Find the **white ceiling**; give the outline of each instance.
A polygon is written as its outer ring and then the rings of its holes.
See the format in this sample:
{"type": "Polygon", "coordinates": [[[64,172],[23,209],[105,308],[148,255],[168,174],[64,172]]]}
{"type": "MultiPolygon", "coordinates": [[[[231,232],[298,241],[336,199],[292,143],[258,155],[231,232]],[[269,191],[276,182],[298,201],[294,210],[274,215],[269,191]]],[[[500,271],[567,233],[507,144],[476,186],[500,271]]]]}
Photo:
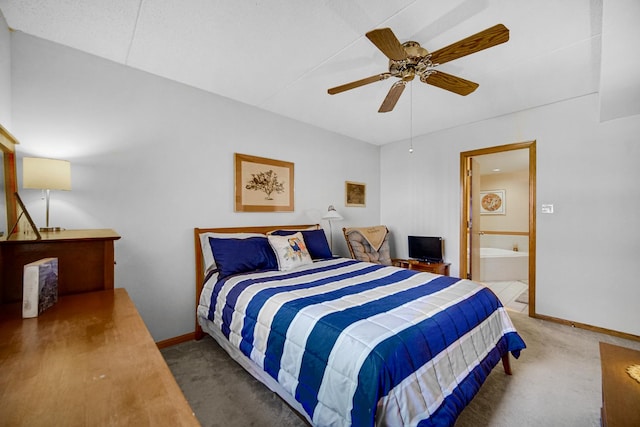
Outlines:
{"type": "Polygon", "coordinates": [[[251,1],[211,0],[0,0],[0,8],[11,28],[74,48],[307,123],[374,144],[384,144],[431,132],[596,92],[599,88],[602,0],[350,0],[255,0],[251,1]],[[481,86],[466,98],[414,80],[391,113],[377,113],[378,108],[393,82],[389,79],[332,96],[327,94],[328,88],[387,71],[387,58],[363,35],[373,28],[390,27],[401,42],[414,39],[431,52],[498,23],[510,29],[510,40],[506,43],[442,65],[443,71],[477,82],[481,86]],[[413,132],[409,129],[413,97],[413,132]]]}
{"type": "Polygon", "coordinates": [[[524,148],[522,149],[505,151],[477,156],[474,156],[474,160],[478,162],[480,169],[480,175],[508,174],[516,172],[529,171],[529,148],[524,148]]]}

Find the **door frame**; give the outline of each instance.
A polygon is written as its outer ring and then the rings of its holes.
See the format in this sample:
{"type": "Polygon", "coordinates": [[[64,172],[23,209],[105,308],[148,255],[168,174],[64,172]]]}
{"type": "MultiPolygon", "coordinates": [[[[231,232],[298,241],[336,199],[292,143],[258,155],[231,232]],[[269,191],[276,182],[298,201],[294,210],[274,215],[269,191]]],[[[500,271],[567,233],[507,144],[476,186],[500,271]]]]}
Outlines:
{"type": "Polygon", "coordinates": [[[529,244],[528,248],[529,258],[528,272],[529,284],[529,316],[535,317],[536,313],[535,305],[536,239],[536,140],[531,141],[484,148],[460,153],[461,212],[460,223],[460,276],[465,277],[468,271],[467,258],[468,236],[468,223],[470,203],[470,181],[467,175],[467,162],[469,158],[482,155],[522,149],[529,149],[529,244]]]}

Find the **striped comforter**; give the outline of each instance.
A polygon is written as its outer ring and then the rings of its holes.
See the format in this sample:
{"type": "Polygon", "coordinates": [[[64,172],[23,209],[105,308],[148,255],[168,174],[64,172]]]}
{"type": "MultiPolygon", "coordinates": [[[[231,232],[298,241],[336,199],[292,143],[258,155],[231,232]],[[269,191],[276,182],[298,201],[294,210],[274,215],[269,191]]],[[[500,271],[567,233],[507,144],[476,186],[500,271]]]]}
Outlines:
{"type": "Polygon", "coordinates": [[[500,360],[502,355],[510,351],[516,358],[525,346],[499,301],[489,289],[470,281],[339,258],[317,262],[290,272],[270,271],[237,275],[218,281],[209,288],[210,301],[208,317],[237,348],[282,385],[300,403],[316,426],[422,425],[453,425],[458,415],[476,393],[490,371],[500,360]]]}

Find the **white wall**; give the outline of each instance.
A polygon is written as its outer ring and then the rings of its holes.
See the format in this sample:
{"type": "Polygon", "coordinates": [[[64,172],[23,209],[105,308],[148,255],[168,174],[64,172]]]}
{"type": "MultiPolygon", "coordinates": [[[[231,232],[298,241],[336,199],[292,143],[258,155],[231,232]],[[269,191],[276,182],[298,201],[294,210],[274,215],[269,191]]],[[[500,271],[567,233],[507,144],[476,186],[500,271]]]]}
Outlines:
{"type": "MultiPolygon", "coordinates": [[[[529,232],[529,171],[526,169],[516,172],[488,174],[481,176],[480,180],[482,192],[494,189],[505,189],[505,215],[481,215],[479,219],[481,231],[506,231],[529,232]]],[[[517,247],[519,251],[528,252],[528,236],[505,234],[482,234],[480,238],[480,246],[512,250],[517,247]]],[[[482,155],[479,160],[482,162],[482,155]]]]}
{"type": "Polygon", "coordinates": [[[603,0],[603,7],[601,45],[602,56],[600,62],[600,116],[602,121],[633,115],[640,114],[640,63],[640,56],[636,54],[629,54],[635,41],[640,40],[640,27],[637,23],[640,18],[640,3],[636,0],[603,0]]]}
{"type": "Polygon", "coordinates": [[[10,33],[9,28],[4,16],[0,9],[0,122],[7,130],[11,131],[11,70],[10,39],[10,33]]]}
{"type": "MultiPolygon", "coordinates": [[[[0,11],[0,124],[6,129],[10,131],[11,127],[11,90],[10,31],[1,10],[0,11]]],[[[0,235],[7,235],[9,227],[6,212],[6,195],[4,189],[4,167],[2,159],[2,152],[0,152],[0,235]]]]}
{"type": "Polygon", "coordinates": [[[537,140],[537,236],[536,303],[538,313],[640,336],[640,313],[637,302],[640,298],[638,279],[640,275],[640,224],[638,220],[640,208],[640,169],[637,165],[640,154],[640,115],[600,123],[598,94],[588,96],[443,131],[414,139],[415,153],[409,155],[406,142],[385,145],[381,152],[381,221],[392,227],[397,256],[406,256],[406,234],[439,234],[446,238],[446,259],[452,263],[452,273],[458,275],[460,207],[460,152],[486,147],[537,140]],[[542,203],[555,205],[555,214],[540,214],[542,203]]]}
{"type": "Polygon", "coordinates": [[[529,232],[529,226],[528,213],[529,205],[529,170],[517,171],[519,172],[491,174],[482,175],[480,179],[481,191],[487,191],[497,189],[501,189],[505,190],[505,211],[504,215],[483,215],[479,218],[480,224],[480,229],[484,231],[508,231],[529,232]]]}
{"type": "MultiPolygon", "coordinates": [[[[335,252],[346,256],[348,252],[340,231],[341,226],[378,224],[379,218],[379,147],[334,134],[245,105],[101,59],[69,48],[17,32],[12,35],[13,115],[15,136],[21,141],[17,157],[34,156],[61,158],[72,161],[72,192],[52,192],[50,224],[70,228],[114,228],[123,238],[116,243],[116,286],[127,288],[155,340],[162,340],[192,331],[195,311],[193,227],[318,223],[329,205],[333,203],[346,220],[333,223],[335,252]],[[295,213],[233,213],[234,193],[233,152],[243,153],[293,162],[295,166],[295,213]],[[344,180],[367,183],[367,208],[344,208],[344,180]]],[[[44,205],[39,191],[21,189],[21,163],[18,159],[19,189],[37,225],[44,223],[44,205]]]]}
{"type": "MultiPolygon", "coordinates": [[[[21,142],[17,154],[71,159],[74,191],[53,193],[51,223],[69,228],[114,227],[124,238],[116,243],[116,283],[129,291],[156,340],[166,339],[193,330],[193,226],[316,222],[328,205],[334,203],[346,220],[333,226],[338,253],[347,254],[337,229],[342,226],[384,223],[392,230],[394,255],[406,257],[406,234],[443,235],[446,240],[446,259],[452,263],[452,274],[458,274],[460,202],[459,153],[468,150],[536,139],[538,148],[537,311],[542,314],[640,335],[640,312],[636,309],[640,288],[636,283],[640,270],[640,226],[636,218],[640,205],[640,171],[635,164],[640,156],[640,116],[599,123],[597,94],[415,138],[415,152],[410,156],[407,142],[378,147],[342,137],[20,33],[11,33],[12,132],[21,142]],[[239,152],[295,162],[296,168],[296,209],[294,213],[250,214],[233,213],[233,152],[239,152]],[[367,182],[367,208],[344,208],[344,180],[367,182]],[[539,213],[541,203],[553,203],[557,212],[550,216],[539,213]]],[[[39,193],[19,188],[38,224],[44,223],[44,208],[39,193]]]]}

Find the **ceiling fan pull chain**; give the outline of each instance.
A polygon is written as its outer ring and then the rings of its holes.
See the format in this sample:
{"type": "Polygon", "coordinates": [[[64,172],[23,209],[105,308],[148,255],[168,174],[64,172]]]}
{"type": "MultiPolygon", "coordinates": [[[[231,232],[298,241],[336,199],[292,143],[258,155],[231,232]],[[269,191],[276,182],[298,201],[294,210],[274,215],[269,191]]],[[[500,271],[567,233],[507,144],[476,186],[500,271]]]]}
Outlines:
{"type": "Polygon", "coordinates": [[[410,90],[410,143],[409,152],[411,155],[414,151],[413,146],[413,85],[412,83],[410,90]]]}

